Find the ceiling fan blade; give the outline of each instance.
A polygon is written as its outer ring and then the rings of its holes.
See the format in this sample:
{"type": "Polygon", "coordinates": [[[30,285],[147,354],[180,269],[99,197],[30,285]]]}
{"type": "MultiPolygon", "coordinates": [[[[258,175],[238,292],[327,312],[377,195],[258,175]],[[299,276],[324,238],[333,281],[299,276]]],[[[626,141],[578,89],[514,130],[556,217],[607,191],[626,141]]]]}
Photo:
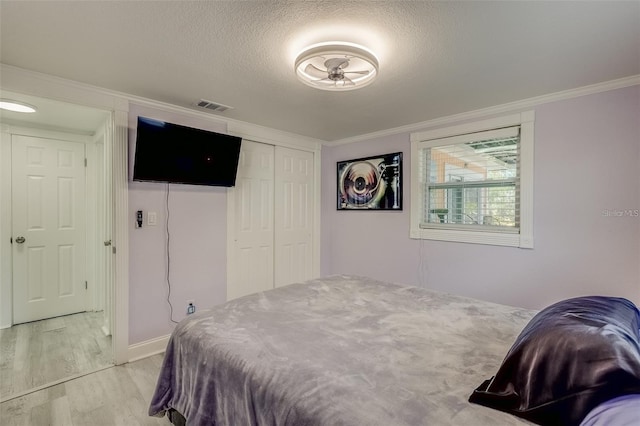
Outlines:
{"type": "Polygon", "coordinates": [[[350,79],[346,77],[344,77],[342,81],[343,81],[345,86],[355,85],[355,83],[350,79]]]}
{"type": "Polygon", "coordinates": [[[368,70],[364,70],[362,71],[344,71],[344,74],[349,74],[347,73],[356,74],[366,75],[370,73],[370,71],[368,70]]]}
{"type": "Polygon", "coordinates": [[[328,78],[325,78],[317,81],[320,83],[332,84],[336,83],[332,80],[328,78]]]}
{"type": "Polygon", "coordinates": [[[339,68],[343,69],[347,67],[349,64],[349,59],[345,58],[331,58],[326,60],[324,64],[327,68],[329,70],[336,69],[334,68],[339,68]]]}
{"type": "Polygon", "coordinates": [[[328,72],[317,67],[312,64],[309,64],[305,67],[304,72],[312,77],[320,79],[327,78],[328,74],[328,72]]]}
{"type": "Polygon", "coordinates": [[[346,84],[345,80],[333,80],[329,78],[325,78],[317,81],[316,84],[324,86],[338,86],[351,85],[347,83],[346,84]]]}

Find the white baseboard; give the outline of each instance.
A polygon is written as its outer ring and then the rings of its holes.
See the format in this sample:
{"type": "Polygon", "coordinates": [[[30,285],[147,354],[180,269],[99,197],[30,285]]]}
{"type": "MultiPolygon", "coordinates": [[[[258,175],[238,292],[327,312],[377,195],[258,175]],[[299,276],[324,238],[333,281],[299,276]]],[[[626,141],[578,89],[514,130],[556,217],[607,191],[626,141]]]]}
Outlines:
{"type": "Polygon", "coordinates": [[[131,345],[128,348],[128,361],[131,362],[164,352],[168,343],[170,334],[131,345]]]}

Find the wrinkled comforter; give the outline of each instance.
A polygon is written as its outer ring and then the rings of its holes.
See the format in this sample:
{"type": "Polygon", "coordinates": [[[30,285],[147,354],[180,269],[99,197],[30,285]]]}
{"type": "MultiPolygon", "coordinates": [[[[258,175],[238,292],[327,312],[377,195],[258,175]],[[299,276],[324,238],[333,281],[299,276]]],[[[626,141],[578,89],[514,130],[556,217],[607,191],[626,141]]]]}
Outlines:
{"type": "Polygon", "coordinates": [[[160,417],[169,409],[175,409],[185,417],[188,425],[432,425],[515,425],[528,423],[511,415],[471,404],[466,400],[478,383],[495,372],[515,338],[535,312],[412,287],[393,284],[360,277],[333,276],[250,295],[188,317],[177,326],[170,339],[149,414],[160,417]]]}

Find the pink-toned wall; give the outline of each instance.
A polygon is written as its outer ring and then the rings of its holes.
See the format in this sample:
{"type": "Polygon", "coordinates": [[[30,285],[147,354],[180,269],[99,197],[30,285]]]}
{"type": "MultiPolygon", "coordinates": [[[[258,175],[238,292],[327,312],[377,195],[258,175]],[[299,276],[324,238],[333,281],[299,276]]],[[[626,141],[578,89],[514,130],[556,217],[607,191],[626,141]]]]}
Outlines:
{"type": "Polygon", "coordinates": [[[344,273],[365,275],[384,280],[421,286],[517,306],[538,309],[563,298],[589,294],[625,296],[640,305],[640,216],[609,216],[605,212],[640,209],[640,86],[626,88],[535,106],[534,250],[471,244],[409,239],[410,177],[410,142],[408,133],[345,145],[322,148],[322,218],[321,271],[323,275],[344,273]],[[404,152],[404,208],[403,212],[336,211],[336,161],[396,151],[404,152]]]}
{"type": "MultiPolygon", "coordinates": [[[[170,184],[169,212],[171,287],[171,299],[173,306],[173,320],[180,321],[186,314],[187,300],[194,300],[199,310],[224,302],[226,298],[226,188],[170,184]]],[[[129,343],[136,343],[168,334],[173,330],[167,298],[168,292],[166,276],[166,204],[167,184],[129,181],[129,214],[130,220],[129,237],[130,262],[129,277],[129,343]],[[142,228],[135,228],[135,214],[137,210],[144,210],[145,223],[142,228]],[[146,220],[148,211],[157,212],[157,226],[147,226],[146,220]]],[[[129,121],[129,171],[133,166],[137,120],[138,115],[192,127],[224,133],[227,129],[225,124],[134,105],[130,108],[129,121]]]]}

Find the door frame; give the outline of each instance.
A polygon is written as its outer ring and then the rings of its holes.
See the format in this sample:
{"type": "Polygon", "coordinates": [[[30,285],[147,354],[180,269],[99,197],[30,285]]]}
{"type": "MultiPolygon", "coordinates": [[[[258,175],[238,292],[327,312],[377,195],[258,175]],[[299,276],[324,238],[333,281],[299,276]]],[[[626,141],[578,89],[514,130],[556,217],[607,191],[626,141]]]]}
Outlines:
{"type": "MultiPolygon", "coordinates": [[[[113,224],[111,237],[112,243],[112,285],[110,297],[112,301],[110,312],[113,355],[114,364],[122,364],[128,362],[129,328],[129,285],[128,200],[128,122],[129,100],[123,96],[86,85],[11,66],[0,64],[2,75],[2,89],[13,92],[51,99],[104,110],[111,113],[110,137],[105,138],[106,154],[107,158],[106,166],[112,170],[111,184],[113,224]]],[[[11,260],[11,247],[9,239],[3,236],[10,236],[10,217],[7,217],[4,202],[0,201],[0,258],[0,276],[3,286],[8,285],[12,286],[10,272],[7,266],[7,259],[11,260]]],[[[4,171],[10,160],[5,153],[0,152],[0,165],[4,171]]],[[[2,178],[0,190],[4,193],[8,187],[10,192],[10,183],[2,178]]],[[[0,326],[6,326],[5,315],[3,311],[0,326]]]]}

